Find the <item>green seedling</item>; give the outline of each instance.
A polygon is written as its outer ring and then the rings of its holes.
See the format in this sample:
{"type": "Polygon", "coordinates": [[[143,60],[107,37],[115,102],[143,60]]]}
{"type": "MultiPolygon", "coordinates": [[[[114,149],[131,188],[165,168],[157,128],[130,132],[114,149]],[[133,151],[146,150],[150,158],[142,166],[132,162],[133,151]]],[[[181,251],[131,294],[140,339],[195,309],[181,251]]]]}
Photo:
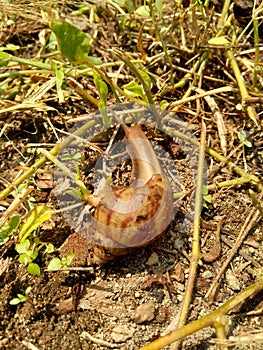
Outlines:
{"type": "Polygon", "coordinates": [[[66,257],[61,259],[57,258],[57,257],[52,259],[48,265],[48,270],[53,271],[57,271],[61,269],[61,268],[70,267],[73,257],[74,259],[74,254],[72,253],[68,253],[66,257]]]}
{"type": "Polygon", "coordinates": [[[107,85],[101,78],[98,74],[94,73],[94,83],[99,93],[100,99],[98,106],[101,113],[104,125],[107,129],[110,125],[110,123],[108,118],[106,109],[107,103],[108,89],[107,85]]]}
{"type": "Polygon", "coordinates": [[[21,294],[19,294],[18,292],[17,297],[16,297],[10,300],[9,303],[11,305],[16,305],[20,303],[26,302],[28,299],[27,295],[29,294],[32,288],[32,287],[28,286],[30,287],[27,287],[25,291],[25,295],[21,294]]]}
{"type": "Polygon", "coordinates": [[[64,96],[63,92],[62,87],[64,80],[64,70],[62,66],[61,65],[57,65],[55,66],[56,80],[56,85],[58,97],[59,99],[59,103],[63,103],[65,100],[64,101],[64,96]]]}
{"type": "Polygon", "coordinates": [[[246,163],[245,147],[251,148],[252,147],[252,143],[247,139],[245,133],[240,131],[237,134],[240,141],[241,141],[242,145],[243,155],[243,159],[245,172],[249,171],[248,170],[247,161],[246,163]]]}
{"type": "Polygon", "coordinates": [[[247,139],[245,133],[240,131],[240,132],[237,133],[238,135],[239,140],[242,142],[243,147],[245,146],[250,148],[252,147],[252,143],[247,139]]]}
{"type": "Polygon", "coordinates": [[[206,185],[203,185],[202,190],[202,194],[204,202],[203,206],[206,208],[208,208],[208,204],[211,204],[212,200],[212,196],[208,193],[208,189],[206,185]]]}
{"type": "Polygon", "coordinates": [[[39,255],[39,251],[45,246],[45,250],[43,254],[49,254],[53,252],[54,248],[53,244],[44,242],[41,242],[37,236],[33,240],[27,239],[20,243],[16,244],[16,250],[19,254],[19,262],[27,266],[27,271],[32,275],[36,276],[40,276],[41,274],[40,268],[39,266],[35,261],[39,255]]]}

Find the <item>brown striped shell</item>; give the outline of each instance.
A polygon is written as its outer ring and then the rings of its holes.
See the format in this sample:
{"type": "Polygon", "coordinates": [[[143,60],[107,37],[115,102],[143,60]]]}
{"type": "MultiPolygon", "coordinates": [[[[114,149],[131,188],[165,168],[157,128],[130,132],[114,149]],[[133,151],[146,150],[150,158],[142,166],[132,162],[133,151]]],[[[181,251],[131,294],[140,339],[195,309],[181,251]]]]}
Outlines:
{"type": "Polygon", "coordinates": [[[100,191],[97,196],[91,196],[88,202],[95,207],[93,227],[92,231],[94,246],[93,262],[102,265],[116,256],[123,255],[130,251],[132,248],[141,246],[147,244],[162,234],[165,230],[171,221],[173,216],[173,197],[171,187],[168,179],[163,172],[158,159],[153,149],[151,144],[142,130],[141,125],[137,125],[130,127],[122,124],[128,142],[127,149],[132,161],[132,179],[139,180],[135,188],[132,183],[129,187],[120,187],[108,186],[100,191]]]}
{"type": "Polygon", "coordinates": [[[100,264],[100,265],[112,259],[116,256],[123,255],[130,251],[131,248],[144,245],[155,239],[165,231],[172,218],[173,207],[172,194],[168,180],[164,175],[156,174],[142,187],[126,187],[112,190],[107,188],[102,199],[96,208],[94,216],[95,222],[95,240],[100,243],[94,247],[94,253],[93,262],[100,264]],[[121,209],[125,203],[128,203],[128,207],[121,209]]]}

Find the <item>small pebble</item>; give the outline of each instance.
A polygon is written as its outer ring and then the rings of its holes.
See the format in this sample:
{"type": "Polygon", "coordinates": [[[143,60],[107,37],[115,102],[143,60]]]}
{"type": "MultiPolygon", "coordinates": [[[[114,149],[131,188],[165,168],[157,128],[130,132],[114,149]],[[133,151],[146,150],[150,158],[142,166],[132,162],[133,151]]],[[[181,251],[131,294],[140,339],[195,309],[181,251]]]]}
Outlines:
{"type": "Polygon", "coordinates": [[[135,310],[133,320],[134,318],[135,323],[139,324],[147,321],[151,321],[154,317],[155,308],[155,304],[152,302],[148,302],[138,306],[135,310]]]}
{"type": "Polygon", "coordinates": [[[158,264],[159,260],[159,257],[157,253],[155,252],[153,252],[149,258],[146,263],[146,265],[150,266],[158,264]]]}
{"type": "Polygon", "coordinates": [[[204,278],[212,278],[213,276],[212,272],[209,270],[207,270],[203,272],[201,276],[204,278]]]}

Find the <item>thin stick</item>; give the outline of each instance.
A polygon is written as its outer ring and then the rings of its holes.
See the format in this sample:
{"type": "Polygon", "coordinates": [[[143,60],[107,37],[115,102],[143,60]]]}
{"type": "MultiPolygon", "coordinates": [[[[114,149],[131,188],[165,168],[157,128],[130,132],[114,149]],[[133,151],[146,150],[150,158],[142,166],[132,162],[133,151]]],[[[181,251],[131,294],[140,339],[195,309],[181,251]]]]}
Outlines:
{"type": "MultiPolygon", "coordinates": [[[[186,287],[186,290],[182,304],[178,327],[182,327],[185,323],[190,305],[195,281],[198,264],[200,257],[200,219],[202,203],[202,196],[203,176],[205,147],[206,129],[205,124],[203,123],[201,132],[200,151],[199,155],[198,172],[196,190],[195,205],[194,222],[193,235],[192,254],[189,271],[189,275],[186,287]]],[[[171,350],[177,349],[180,343],[175,343],[171,348],[171,350]]]]}
{"type": "MultiPolygon", "coordinates": [[[[237,83],[239,87],[241,96],[243,100],[249,97],[249,94],[242,76],[238,65],[235,59],[232,49],[228,49],[226,52],[230,63],[234,73],[237,83]]],[[[249,117],[254,121],[257,126],[259,118],[254,107],[250,106],[249,105],[246,109],[249,117]]]]}
{"type": "Polygon", "coordinates": [[[220,317],[225,315],[238,305],[254,294],[262,290],[263,290],[263,281],[251,285],[233,297],[220,307],[216,310],[209,314],[182,327],[176,330],[165,336],[160,337],[156,340],[139,349],[142,350],[160,350],[171,343],[184,338],[204,328],[212,326],[215,321],[220,317]]]}
{"type": "Polygon", "coordinates": [[[89,339],[92,342],[99,345],[114,349],[117,348],[119,348],[123,346],[123,344],[110,343],[110,342],[102,340],[103,339],[96,338],[92,336],[92,335],[85,331],[84,330],[81,334],[81,337],[89,339]]]}
{"type": "Polygon", "coordinates": [[[236,90],[229,86],[225,86],[225,87],[218,88],[208,91],[203,92],[196,95],[181,99],[177,101],[173,102],[169,105],[169,110],[173,111],[174,108],[183,104],[189,102],[202,98],[206,96],[218,94],[218,93],[229,92],[236,90]]]}

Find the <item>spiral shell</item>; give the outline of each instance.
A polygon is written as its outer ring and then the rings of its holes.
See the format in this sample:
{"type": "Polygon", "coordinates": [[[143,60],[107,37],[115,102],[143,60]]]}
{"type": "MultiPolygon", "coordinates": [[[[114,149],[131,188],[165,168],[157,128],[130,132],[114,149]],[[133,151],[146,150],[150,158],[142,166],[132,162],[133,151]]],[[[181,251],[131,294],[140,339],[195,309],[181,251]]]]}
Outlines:
{"type": "Polygon", "coordinates": [[[125,126],[123,127],[126,133],[126,138],[132,137],[132,142],[127,149],[132,159],[133,173],[133,177],[140,180],[144,180],[144,184],[137,187],[118,187],[108,186],[99,192],[98,196],[90,198],[90,203],[95,207],[94,218],[94,237],[93,262],[102,265],[117,256],[123,255],[129,252],[132,248],[141,246],[147,244],[161,235],[165,230],[171,221],[173,216],[173,197],[171,187],[168,178],[163,173],[156,155],[154,152],[150,143],[143,132],[140,126],[129,127],[125,126]]]}
{"type": "Polygon", "coordinates": [[[172,211],[171,209],[173,205],[172,194],[167,178],[159,174],[153,176],[145,186],[136,188],[120,188],[113,191],[110,195],[105,197],[97,207],[94,214],[95,224],[95,238],[96,242],[100,242],[94,250],[94,263],[102,264],[112,259],[116,256],[123,255],[130,251],[132,247],[138,247],[147,244],[162,234],[169,224],[172,219],[172,211]],[[127,212],[116,211],[116,206],[119,207],[126,201],[131,204],[135,202],[135,210],[131,209],[127,212]]]}

